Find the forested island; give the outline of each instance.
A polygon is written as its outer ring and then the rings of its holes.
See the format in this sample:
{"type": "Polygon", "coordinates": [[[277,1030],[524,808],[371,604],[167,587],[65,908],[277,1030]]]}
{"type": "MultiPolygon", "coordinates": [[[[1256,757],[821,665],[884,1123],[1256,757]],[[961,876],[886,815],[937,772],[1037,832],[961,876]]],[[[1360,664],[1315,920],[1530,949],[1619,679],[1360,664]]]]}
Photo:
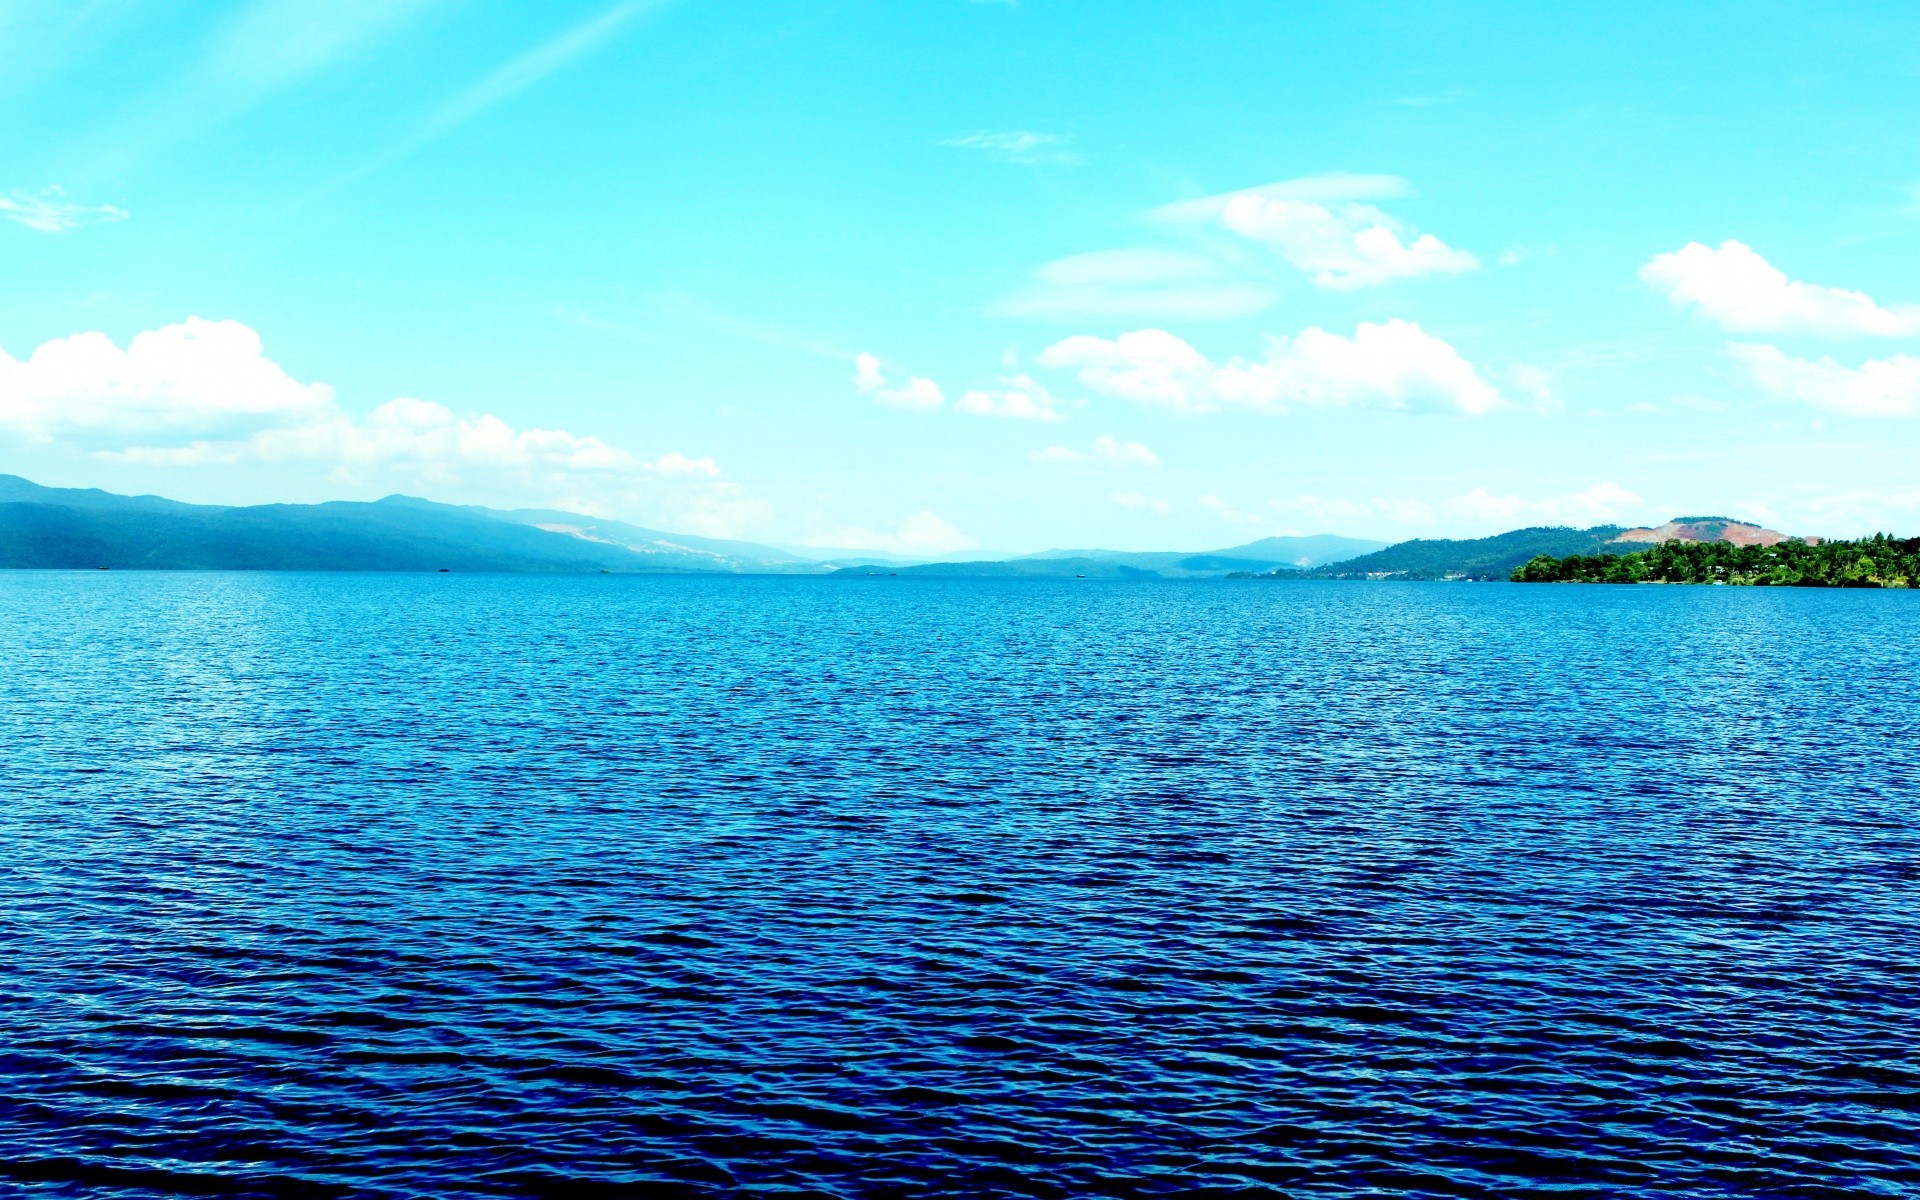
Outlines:
{"type": "Polygon", "coordinates": [[[1896,538],[1879,534],[1855,541],[1784,541],[1771,545],[1737,545],[1726,542],[1686,542],[1673,539],[1627,554],[1574,554],[1558,558],[1540,554],[1513,571],[1512,582],[1651,583],[1906,588],[1920,584],[1920,538],[1896,538]]]}

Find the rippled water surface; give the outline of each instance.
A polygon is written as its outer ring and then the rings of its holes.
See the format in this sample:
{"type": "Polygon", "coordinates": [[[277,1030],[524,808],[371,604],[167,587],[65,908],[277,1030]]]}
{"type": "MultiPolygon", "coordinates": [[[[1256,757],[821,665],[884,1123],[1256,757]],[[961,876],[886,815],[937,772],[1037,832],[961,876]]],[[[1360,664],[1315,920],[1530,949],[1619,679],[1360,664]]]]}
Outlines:
{"type": "Polygon", "coordinates": [[[1897,1197],[1920,1189],[1920,595],[1763,590],[1338,584],[4,573],[0,573],[0,1192],[24,1196],[864,1196],[1897,1197]]]}

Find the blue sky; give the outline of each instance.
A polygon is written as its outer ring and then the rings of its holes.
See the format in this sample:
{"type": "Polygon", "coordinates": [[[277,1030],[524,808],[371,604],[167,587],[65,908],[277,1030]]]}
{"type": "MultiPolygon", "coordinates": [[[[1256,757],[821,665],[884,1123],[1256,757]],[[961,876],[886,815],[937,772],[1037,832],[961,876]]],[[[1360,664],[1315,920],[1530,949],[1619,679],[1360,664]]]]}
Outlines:
{"type": "Polygon", "coordinates": [[[398,490],[456,502],[558,505],[695,533],[928,554],[1070,546],[1208,549],[1280,532],[1462,537],[1533,523],[1655,522],[1680,513],[1728,513],[1811,534],[1920,529],[1920,15],[1911,5],[1094,2],[654,2],[6,0],[0,22],[0,469],[48,482],[225,502],[370,498],[398,490]]]}

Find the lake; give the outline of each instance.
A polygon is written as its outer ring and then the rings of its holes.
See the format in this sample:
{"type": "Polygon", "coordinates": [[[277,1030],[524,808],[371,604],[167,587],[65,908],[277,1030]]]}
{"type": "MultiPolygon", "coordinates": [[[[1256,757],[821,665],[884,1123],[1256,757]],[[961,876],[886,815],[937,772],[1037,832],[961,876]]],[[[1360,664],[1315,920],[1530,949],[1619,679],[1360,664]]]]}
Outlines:
{"type": "Polygon", "coordinates": [[[0,572],[0,1180],[17,1196],[687,1196],[1893,1197],[1920,1185],[1920,594],[1718,588],[847,578],[393,576],[0,572]]]}

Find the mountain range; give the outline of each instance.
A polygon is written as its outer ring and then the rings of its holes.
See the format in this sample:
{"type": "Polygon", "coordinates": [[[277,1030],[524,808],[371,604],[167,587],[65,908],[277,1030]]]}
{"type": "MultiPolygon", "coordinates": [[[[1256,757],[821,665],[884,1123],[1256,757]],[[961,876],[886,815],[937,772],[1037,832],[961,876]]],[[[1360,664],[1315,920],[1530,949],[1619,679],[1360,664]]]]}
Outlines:
{"type": "Polygon", "coordinates": [[[1274,537],[1217,550],[1190,553],[1060,549],[1013,557],[955,562],[915,561],[880,553],[797,549],[672,533],[564,511],[457,506],[397,495],[376,501],[232,506],[190,504],[149,495],[125,496],[94,489],[52,488],[0,474],[0,568],[677,573],[821,573],[980,577],[1152,578],[1297,577],[1441,579],[1502,579],[1536,555],[1623,553],[1666,538],[1772,545],[1785,535],[1725,518],[1681,518],[1657,528],[1531,528],[1476,540],[1417,540],[1395,544],[1336,536],[1274,537]]]}
{"type": "Polygon", "coordinates": [[[578,572],[818,571],[823,566],[800,555],[762,545],[674,534],[574,514],[539,510],[505,511],[447,505],[397,495],[380,501],[244,506],[194,505],[151,496],[122,496],[94,489],[50,489],[13,476],[0,476],[0,567],[291,570],[578,572]]]}

